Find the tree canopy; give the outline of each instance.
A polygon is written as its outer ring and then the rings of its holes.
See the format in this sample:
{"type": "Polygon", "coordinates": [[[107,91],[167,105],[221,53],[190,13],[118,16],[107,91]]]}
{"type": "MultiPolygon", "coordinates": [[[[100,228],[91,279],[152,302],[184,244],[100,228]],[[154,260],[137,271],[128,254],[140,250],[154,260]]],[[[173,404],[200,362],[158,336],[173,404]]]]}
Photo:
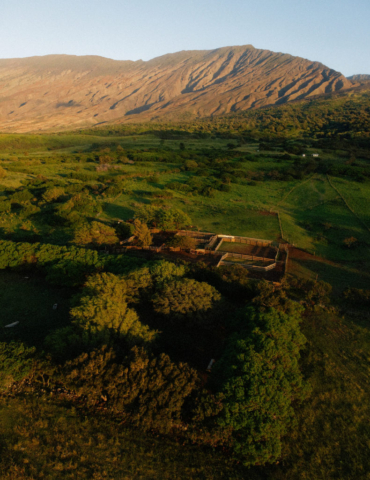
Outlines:
{"type": "Polygon", "coordinates": [[[191,279],[181,279],[172,281],[165,284],[161,290],[153,297],[154,308],[156,312],[176,318],[182,318],[191,321],[201,322],[205,318],[205,314],[213,307],[215,303],[221,299],[220,293],[213,287],[207,283],[198,281],[191,279]]]}
{"type": "Polygon", "coordinates": [[[84,224],[79,227],[75,230],[74,239],[74,243],[85,246],[90,245],[95,246],[108,245],[112,245],[118,243],[118,238],[115,229],[103,223],[94,221],[89,224],[84,224]]]}
{"type": "Polygon", "coordinates": [[[127,284],[124,279],[109,273],[93,274],[86,283],[79,300],[79,304],[71,309],[71,315],[75,324],[90,332],[91,334],[109,340],[111,338],[124,338],[128,343],[137,344],[149,342],[154,340],[156,333],[140,322],[137,313],[131,308],[129,308],[126,300],[127,284]]]}
{"type": "Polygon", "coordinates": [[[136,214],[136,218],[142,222],[155,227],[165,230],[172,230],[182,228],[191,224],[191,220],[189,216],[181,210],[173,208],[167,209],[160,207],[156,207],[152,205],[144,205],[137,210],[136,214]]]}
{"type": "Polygon", "coordinates": [[[137,244],[138,245],[144,247],[150,246],[152,242],[152,237],[149,230],[148,226],[144,223],[142,223],[139,219],[135,219],[134,222],[134,234],[136,238],[137,244]]]}
{"type": "Polygon", "coordinates": [[[225,395],[224,406],[219,422],[221,426],[233,428],[234,448],[235,456],[246,465],[273,463],[281,454],[281,437],[286,434],[294,419],[293,404],[306,396],[308,389],[303,379],[298,363],[300,350],[306,341],[299,328],[300,312],[297,306],[295,313],[286,314],[273,309],[258,313],[250,309],[245,317],[244,328],[229,337],[224,353],[212,370],[213,381],[218,385],[218,390],[225,395]]]}

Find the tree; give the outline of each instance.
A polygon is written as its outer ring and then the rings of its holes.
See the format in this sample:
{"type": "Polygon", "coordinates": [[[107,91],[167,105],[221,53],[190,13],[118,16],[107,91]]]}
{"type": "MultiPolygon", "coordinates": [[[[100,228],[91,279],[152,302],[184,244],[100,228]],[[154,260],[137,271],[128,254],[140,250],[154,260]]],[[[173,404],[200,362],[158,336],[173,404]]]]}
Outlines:
{"type": "Polygon", "coordinates": [[[102,211],[101,205],[92,197],[85,192],[83,192],[75,195],[66,202],[56,207],[56,213],[62,218],[70,224],[76,224],[81,223],[81,219],[85,216],[94,216],[102,211]]]}
{"type": "Polygon", "coordinates": [[[191,220],[189,216],[180,209],[161,209],[161,208],[157,210],[155,219],[158,227],[164,230],[169,230],[178,229],[191,224],[191,220]]]}
{"type": "Polygon", "coordinates": [[[133,347],[127,356],[122,360],[117,359],[113,351],[104,347],[89,354],[84,354],[66,365],[66,381],[69,386],[85,397],[90,405],[95,405],[104,400],[107,408],[124,416],[125,420],[146,430],[155,428],[163,433],[168,433],[174,426],[178,426],[182,421],[182,409],[187,398],[197,387],[199,380],[196,371],[184,363],[176,364],[166,355],[162,353],[156,357],[147,353],[143,348],[133,347]]]}
{"type": "Polygon", "coordinates": [[[109,273],[103,273],[91,275],[85,285],[79,300],[79,305],[71,309],[71,314],[74,324],[89,332],[92,337],[97,336],[103,343],[115,338],[123,338],[130,344],[145,343],[153,341],[156,336],[156,332],[151,330],[139,321],[137,313],[132,309],[128,307],[126,299],[127,287],[126,281],[122,278],[109,273]]]}
{"type": "Polygon", "coordinates": [[[167,241],[167,246],[174,247],[179,247],[189,249],[195,249],[197,244],[197,242],[195,238],[189,236],[185,236],[175,235],[168,243],[167,241]]]}
{"type": "Polygon", "coordinates": [[[263,309],[269,308],[284,309],[287,303],[291,303],[287,300],[286,291],[282,288],[278,288],[270,282],[262,279],[255,287],[255,292],[256,296],[253,298],[253,303],[259,307],[263,309]]]}
{"type": "Polygon", "coordinates": [[[25,204],[32,200],[34,196],[32,192],[31,192],[27,189],[23,189],[11,195],[10,200],[13,203],[25,204]]]}
{"type": "Polygon", "coordinates": [[[299,328],[300,310],[297,308],[288,315],[273,309],[266,312],[257,313],[252,310],[248,310],[245,324],[250,327],[233,334],[229,339],[224,353],[212,370],[212,380],[220,392],[224,394],[224,407],[219,420],[221,427],[232,427],[233,431],[235,457],[246,465],[273,463],[280,457],[282,445],[281,438],[287,432],[294,420],[293,402],[303,400],[310,390],[303,380],[298,363],[300,351],[306,340],[299,328]]]}
{"type": "Polygon", "coordinates": [[[73,240],[75,244],[82,245],[100,246],[103,245],[112,245],[118,243],[119,239],[116,235],[115,229],[100,222],[93,221],[91,224],[85,224],[75,230],[74,238],[73,240]]]}
{"type": "Polygon", "coordinates": [[[134,225],[131,223],[125,222],[121,222],[116,225],[115,229],[118,235],[123,238],[126,239],[134,235],[135,229],[134,225]]]}
{"type": "Polygon", "coordinates": [[[136,213],[135,217],[142,222],[148,225],[152,225],[165,230],[177,229],[191,224],[191,220],[189,216],[180,209],[166,208],[156,207],[152,205],[145,205],[140,208],[136,213]]]}
{"type": "Polygon", "coordinates": [[[149,230],[148,226],[144,223],[141,223],[140,220],[136,219],[134,221],[134,234],[136,238],[137,242],[138,245],[144,247],[150,246],[152,242],[152,237],[149,230]]]}
{"type": "Polygon", "coordinates": [[[151,267],[150,271],[153,281],[156,286],[162,285],[167,282],[174,279],[174,277],[180,278],[185,275],[186,270],[184,265],[177,265],[171,262],[162,260],[157,262],[151,267]]]}
{"type": "Polygon", "coordinates": [[[152,225],[155,221],[158,208],[153,206],[154,205],[143,205],[137,210],[135,214],[135,218],[148,225],[152,225]]]}
{"type": "Polygon", "coordinates": [[[319,281],[307,281],[306,286],[304,290],[305,292],[305,296],[308,301],[312,306],[325,303],[330,303],[330,295],[332,290],[332,286],[328,283],[321,280],[319,281]]]}
{"type": "Polygon", "coordinates": [[[188,323],[193,321],[198,322],[205,321],[207,312],[213,307],[215,302],[219,301],[221,297],[220,293],[213,287],[207,283],[189,279],[182,279],[166,283],[163,287],[153,298],[153,304],[156,312],[166,315],[170,315],[174,318],[187,320],[188,323]]]}
{"type": "Polygon", "coordinates": [[[190,171],[192,170],[196,170],[198,168],[198,164],[194,161],[193,160],[189,160],[185,162],[185,166],[186,170],[190,171]]]}

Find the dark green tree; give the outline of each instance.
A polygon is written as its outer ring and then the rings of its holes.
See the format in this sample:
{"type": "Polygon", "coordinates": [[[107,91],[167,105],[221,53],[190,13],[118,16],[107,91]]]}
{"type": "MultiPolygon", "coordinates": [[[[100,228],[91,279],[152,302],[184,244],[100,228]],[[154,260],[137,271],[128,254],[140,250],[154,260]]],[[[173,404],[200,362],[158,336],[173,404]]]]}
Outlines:
{"type": "Polygon", "coordinates": [[[218,390],[224,394],[224,408],[219,420],[220,426],[233,428],[234,450],[235,457],[246,465],[259,465],[275,462],[281,455],[282,439],[294,422],[293,404],[305,398],[309,390],[299,369],[299,353],[306,340],[299,328],[300,312],[297,306],[295,312],[291,311],[289,315],[273,309],[259,313],[249,310],[245,318],[245,325],[250,328],[243,329],[230,337],[223,355],[215,365],[212,371],[213,382],[218,386],[218,390]]]}

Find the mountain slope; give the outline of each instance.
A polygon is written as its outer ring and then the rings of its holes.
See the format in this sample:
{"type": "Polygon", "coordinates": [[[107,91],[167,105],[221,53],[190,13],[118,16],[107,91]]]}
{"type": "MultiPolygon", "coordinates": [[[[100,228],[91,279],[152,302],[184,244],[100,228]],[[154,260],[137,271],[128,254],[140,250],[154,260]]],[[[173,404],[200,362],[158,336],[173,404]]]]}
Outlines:
{"type": "Polygon", "coordinates": [[[356,74],[358,75],[353,75],[349,77],[347,77],[347,79],[355,82],[369,82],[370,80],[370,75],[366,74],[356,74]]]}
{"type": "Polygon", "coordinates": [[[321,64],[290,55],[257,49],[248,46],[227,47],[209,51],[184,51],[159,57],[147,62],[117,61],[95,56],[80,57],[63,55],[0,60],[0,130],[20,132],[43,130],[54,130],[91,125],[107,122],[136,122],[152,120],[189,118],[216,115],[283,103],[311,96],[353,87],[353,83],[341,74],[321,64]]]}

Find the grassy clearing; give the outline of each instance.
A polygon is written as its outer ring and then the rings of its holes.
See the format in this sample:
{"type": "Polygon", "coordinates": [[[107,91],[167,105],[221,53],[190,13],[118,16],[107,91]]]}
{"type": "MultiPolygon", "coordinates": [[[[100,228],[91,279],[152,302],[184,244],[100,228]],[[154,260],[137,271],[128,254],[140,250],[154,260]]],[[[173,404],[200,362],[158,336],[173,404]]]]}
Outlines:
{"type": "MultiPolygon", "coordinates": [[[[342,261],[346,262],[357,261],[366,257],[367,245],[370,239],[370,234],[358,219],[348,208],[324,176],[315,176],[308,181],[304,181],[297,185],[288,196],[284,198],[279,207],[284,236],[288,241],[317,255],[336,261],[342,261]],[[344,240],[352,236],[358,240],[358,245],[352,249],[344,248],[344,240]]],[[[356,199],[358,205],[366,204],[364,196],[356,197],[358,183],[347,181],[346,185],[356,199]]]]}
{"type": "Polygon", "coordinates": [[[323,280],[331,284],[333,288],[333,294],[340,297],[344,289],[350,286],[356,288],[368,288],[370,281],[370,274],[361,270],[338,263],[329,263],[315,259],[295,259],[289,258],[289,275],[299,278],[303,278],[309,280],[323,280]]]}

